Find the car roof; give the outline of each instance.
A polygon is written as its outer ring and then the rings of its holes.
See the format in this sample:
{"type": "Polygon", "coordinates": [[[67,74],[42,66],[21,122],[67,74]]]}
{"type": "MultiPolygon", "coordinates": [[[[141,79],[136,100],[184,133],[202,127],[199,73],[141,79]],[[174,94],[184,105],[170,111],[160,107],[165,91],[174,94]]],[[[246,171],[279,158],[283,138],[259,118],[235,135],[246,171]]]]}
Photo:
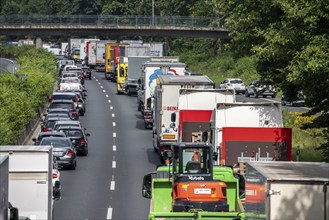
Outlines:
{"type": "Polygon", "coordinates": [[[68,120],[72,120],[68,117],[51,117],[47,119],[49,120],[47,121],[57,121],[62,120],[60,121],[68,120]]]}
{"type": "Polygon", "coordinates": [[[70,138],[68,137],[44,137],[41,142],[48,140],[55,140],[53,139],[61,140],[59,139],[64,140],[70,140],[70,138]]]}
{"type": "Polygon", "coordinates": [[[238,78],[227,78],[227,80],[241,80],[242,82],[242,79],[238,78]]]}
{"type": "Polygon", "coordinates": [[[39,137],[46,136],[63,137],[66,137],[66,134],[63,132],[57,131],[53,131],[51,132],[40,132],[39,137]]]}
{"type": "Polygon", "coordinates": [[[74,92],[60,91],[56,91],[58,92],[53,92],[53,95],[75,95],[75,93],[74,92]]]}
{"type": "Polygon", "coordinates": [[[52,112],[58,111],[65,112],[70,112],[70,110],[69,109],[61,108],[53,108],[49,109],[49,110],[48,114],[52,112]]]}
{"type": "Polygon", "coordinates": [[[54,100],[50,103],[72,103],[73,104],[74,103],[73,100],[58,99],[57,99],[55,100],[54,100]]]}
{"type": "Polygon", "coordinates": [[[70,126],[61,126],[61,130],[71,130],[69,129],[79,130],[83,131],[84,130],[80,127],[70,126]]]}
{"type": "Polygon", "coordinates": [[[72,120],[70,121],[58,121],[57,120],[56,125],[65,125],[63,124],[68,125],[73,124],[77,124],[81,126],[81,125],[80,121],[76,121],[72,120]]]}

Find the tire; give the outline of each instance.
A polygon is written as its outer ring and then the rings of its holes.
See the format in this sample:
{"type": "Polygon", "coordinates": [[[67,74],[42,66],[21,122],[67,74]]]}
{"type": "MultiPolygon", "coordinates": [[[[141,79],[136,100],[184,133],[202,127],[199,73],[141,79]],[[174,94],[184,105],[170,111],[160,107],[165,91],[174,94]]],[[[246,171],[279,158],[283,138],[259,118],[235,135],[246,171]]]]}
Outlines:
{"type": "Polygon", "coordinates": [[[88,149],[87,149],[83,152],[82,156],[87,156],[88,154],[88,149]]]}
{"type": "Polygon", "coordinates": [[[77,165],[77,162],[75,161],[76,162],[72,165],[70,167],[71,170],[75,170],[77,165]]]}
{"type": "Polygon", "coordinates": [[[85,114],[84,110],[80,111],[80,116],[84,116],[85,114]]]}
{"type": "Polygon", "coordinates": [[[261,96],[264,98],[266,98],[266,95],[261,96]]]}
{"type": "Polygon", "coordinates": [[[246,91],[245,93],[245,97],[250,97],[250,94],[246,91]]]}
{"type": "Polygon", "coordinates": [[[275,98],[275,96],[273,95],[270,97],[275,98]]]}
{"type": "Polygon", "coordinates": [[[258,98],[258,94],[256,93],[254,94],[255,98],[258,98]]]}

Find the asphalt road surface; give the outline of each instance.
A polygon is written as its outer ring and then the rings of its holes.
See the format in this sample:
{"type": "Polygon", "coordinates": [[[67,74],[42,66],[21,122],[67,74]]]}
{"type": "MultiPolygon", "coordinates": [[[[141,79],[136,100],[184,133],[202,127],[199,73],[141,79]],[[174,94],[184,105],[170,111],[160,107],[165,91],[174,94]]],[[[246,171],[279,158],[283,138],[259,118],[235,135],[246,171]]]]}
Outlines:
{"type": "Polygon", "coordinates": [[[149,200],[143,198],[141,193],[143,176],[149,172],[153,171],[159,163],[159,158],[153,151],[151,131],[144,129],[144,125],[140,113],[137,109],[136,96],[116,95],[115,84],[104,79],[104,74],[94,72],[94,79],[86,81],[85,85],[88,92],[86,114],[80,120],[83,126],[87,128],[87,132],[90,133],[89,142],[89,153],[87,157],[78,157],[77,170],[61,170],[62,195],[61,200],[55,202],[55,219],[146,219],[149,211],[149,200]]]}
{"type": "MultiPolygon", "coordinates": [[[[149,200],[143,198],[141,193],[143,176],[148,173],[154,170],[160,162],[157,154],[153,152],[152,139],[152,135],[151,130],[145,130],[141,114],[137,109],[136,96],[116,95],[116,84],[104,79],[104,73],[93,72],[94,79],[90,80],[86,80],[85,86],[88,91],[86,114],[80,120],[83,126],[87,128],[87,132],[90,133],[89,142],[89,152],[88,156],[78,158],[77,170],[61,170],[62,195],[61,200],[55,202],[55,219],[61,219],[66,220],[75,219],[146,219],[149,211],[149,200]]],[[[265,98],[248,98],[238,94],[237,101],[242,102],[266,102],[275,101],[275,99],[265,98]]],[[[290,110],[297,111],[307,111],[302,108],[294,108],[290,107],[290,110]]]]}

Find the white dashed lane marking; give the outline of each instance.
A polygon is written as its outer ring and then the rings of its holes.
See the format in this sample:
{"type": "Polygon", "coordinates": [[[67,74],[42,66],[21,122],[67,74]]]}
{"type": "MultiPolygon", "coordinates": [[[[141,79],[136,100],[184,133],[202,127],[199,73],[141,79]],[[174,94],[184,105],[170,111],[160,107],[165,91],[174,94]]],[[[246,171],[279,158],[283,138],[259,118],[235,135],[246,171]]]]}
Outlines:
{"type": "Polygon", "coordinates": [[[116,168],[116,161],[112,161],[112,168],[116,168]]]}
{"type": "Polygon", "coordinates": [[[110,109],[113,110],[113,106],[110,106],[110,109]]]}
{"type": "Polygon", "coordinates": [[[109,96],[106,94],[105,96],[108,98],[109,96]]]}
{"type": "Polygon", "coordinates": [[[112,113],[112,117],[115,117],[115,115],[116,114],[112,113]]]}
{"type": "Polygon", "coordinates": [[[113,209],[110,207],[109,206],[107,213],[107,218],[105,219],[112,219],[112,215],[113,209]]]}
{"type": "Polygon", "coordinates": [[[111,100],[108,100],[109,103],[111,103],[111,100]]]}
{"type": "Polygon", "coordinates": [[[113,132],[113,138],[116,138],[116,132],[113,132]]]}
{"type": "Polygon", "coordinates": [[[114,127],[116,126],[116,122],[114,122],[112,123],[114,127]]]}
{"type": "Polygon", "coordinates": [[[116,151],[116,145],[113,145],[113,151],[116,151]]]}

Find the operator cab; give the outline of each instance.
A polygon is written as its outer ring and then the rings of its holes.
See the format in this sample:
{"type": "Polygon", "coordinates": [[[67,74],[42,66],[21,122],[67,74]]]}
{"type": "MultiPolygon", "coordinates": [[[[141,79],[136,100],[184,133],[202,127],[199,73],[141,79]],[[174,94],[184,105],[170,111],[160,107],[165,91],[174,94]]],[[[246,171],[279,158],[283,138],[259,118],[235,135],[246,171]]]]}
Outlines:
{"type": "Polygon", "coordinates": [[[173,145],[173,166],[174,182],[202,181],[213,181],[212,174],[213,173],[212,166],[213,168],[212,161],[212,152],[211,145],[204,143],[181,143],[173,145]]]}

